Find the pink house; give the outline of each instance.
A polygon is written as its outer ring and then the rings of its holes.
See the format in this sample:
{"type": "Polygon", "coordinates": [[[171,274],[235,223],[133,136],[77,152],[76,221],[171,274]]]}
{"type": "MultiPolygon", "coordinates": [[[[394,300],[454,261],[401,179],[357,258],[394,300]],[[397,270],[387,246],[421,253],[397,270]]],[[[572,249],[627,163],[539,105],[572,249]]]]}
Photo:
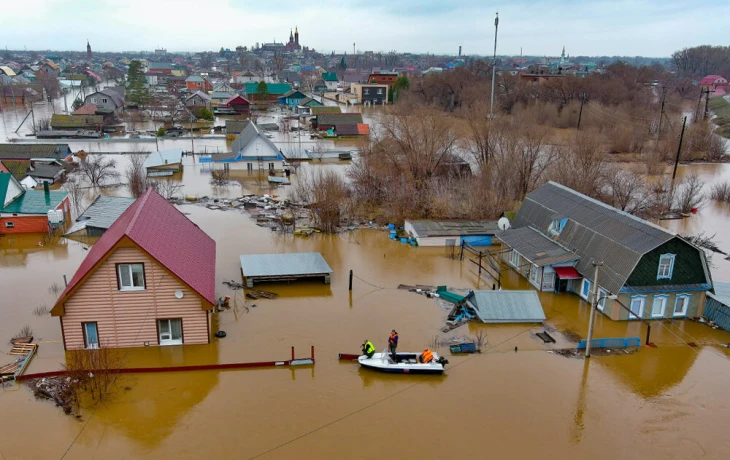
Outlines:
{"type": "Polygon", "coordinates": [[[703,90],[715,91],[714,95],[718,95],[725,94],[728,90],[728,86],[730,86],[728,79],[720,75],[709,75],[704,77],[700,80],[700,84],[703,90]]]}
{"type": "Polygon", "coordinates": [[[52,309],[51,314],[60,318],[65,349],[108,347],[129,347],[192,344],[207,344],[210,340],[210,326],[209,315],[215,305],[215,277],[216,245],[212,239],[154,190],[150,189],[127,209],[94,245],[52,309]]]}

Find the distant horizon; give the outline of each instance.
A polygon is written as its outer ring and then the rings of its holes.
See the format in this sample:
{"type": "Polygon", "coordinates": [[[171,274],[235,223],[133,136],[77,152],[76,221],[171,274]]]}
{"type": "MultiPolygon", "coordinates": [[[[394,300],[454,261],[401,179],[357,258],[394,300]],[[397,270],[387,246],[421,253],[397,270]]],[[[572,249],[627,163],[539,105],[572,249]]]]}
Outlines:
{"type": "Polygon", "coordinates": [[[500,18],[497,53],[503,56],[545,56],[559,56],[562,46],[571,56],[643,57],[670,56],[674,51],[702,44],[724,45],[727,37],[727,19],[730,15],[730,3],[725,0],[707,0],[700,8],[681,0],[606,1],[549,0],[538,2],[527,0],[495,0],[488,5],[482,0],[439,1],[433,0],[352,0],[343,4],[334,0],[323,0],[313,7],[294,0],[280,0],[274,15],[269,5],[249,1],[229,0],[209,0],[202,9],[199,1],[187,0],[102,0],[86,3],[63,0],[27,0],[4,4],[0,22],[5,37],[0,47],[17,50],[44,49],[51,40],[60,49],[85,51],[87,38],[94,50],[109,52],[128,52],[132,49],[166,48],[172,52],[200,52],[267,42],[288,42],[290,32],[298,27],[301,45],[313,48],[322,54],[352,52],[353,42],[358,50],[407,50],[414,54],[457,55],[460,45],[465,56],[491,56],[494,44],[494,18],[497,10],[500,18]],[[190,25],[190,18],[219,19],[205,22],[205,28],[190,25]],[[33,10],[32,26],[18,19],[33,10]]]}

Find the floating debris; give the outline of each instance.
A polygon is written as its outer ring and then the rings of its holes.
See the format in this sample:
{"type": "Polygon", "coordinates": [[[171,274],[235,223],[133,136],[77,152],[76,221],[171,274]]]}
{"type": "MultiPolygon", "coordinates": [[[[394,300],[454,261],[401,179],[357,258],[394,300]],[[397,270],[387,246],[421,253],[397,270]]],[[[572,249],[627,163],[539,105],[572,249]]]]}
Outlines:
{"type": "Polygon", "coordinates": [[[246,297],[250,299],[256,299],[260,298],[275,299],[278,297],[278,294],[269,291],[257,290],[251,290],[246,293],[246,297]]]}

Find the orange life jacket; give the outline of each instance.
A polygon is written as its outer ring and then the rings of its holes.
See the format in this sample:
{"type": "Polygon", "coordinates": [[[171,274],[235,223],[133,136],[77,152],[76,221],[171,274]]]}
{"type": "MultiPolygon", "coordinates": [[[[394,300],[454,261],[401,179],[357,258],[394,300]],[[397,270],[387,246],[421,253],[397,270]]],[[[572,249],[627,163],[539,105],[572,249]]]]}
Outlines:
{"type": "Polygon", "coordinates": [[[392,345],[396,345],[397,347],[398,338],[398,334],[396,333],[391,333],[389,339],[389,344],[392,345]]]}
{"type": "Polygon", "coordinates": [[[433,361],[434,358],[432,353],[429,349],[425,349],[421,356],[423,364],[424,363],[428,363],[432,361],[433,361]]]}

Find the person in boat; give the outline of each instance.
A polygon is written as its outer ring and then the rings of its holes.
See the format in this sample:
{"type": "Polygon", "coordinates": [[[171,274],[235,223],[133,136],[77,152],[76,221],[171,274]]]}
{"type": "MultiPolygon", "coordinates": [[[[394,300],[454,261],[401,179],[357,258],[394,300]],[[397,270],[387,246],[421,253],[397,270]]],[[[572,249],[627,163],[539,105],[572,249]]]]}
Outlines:
{"type": "Polygon", "coordinates": [[[368,340],[366,339],[362,345],[362,353],[368,357],[368,359],[372,358],[375,352],[375,348],[373,344],[368,340]]]}
{"type": "Polygon", "coordinates": [[[390,335],[388,340],[389,348],[393,360],[397,362],[397,355],[396,351],[398,343],[398,334],[393,328],[390,335]]]}
{"type": "Polygon", "coordinates": [[[419,354],[419,362],[426,364],[426,363],[430,363],[434,358],[433,354],[430,350],[430,349],[426,348],[420,356],[419,354]]]}

